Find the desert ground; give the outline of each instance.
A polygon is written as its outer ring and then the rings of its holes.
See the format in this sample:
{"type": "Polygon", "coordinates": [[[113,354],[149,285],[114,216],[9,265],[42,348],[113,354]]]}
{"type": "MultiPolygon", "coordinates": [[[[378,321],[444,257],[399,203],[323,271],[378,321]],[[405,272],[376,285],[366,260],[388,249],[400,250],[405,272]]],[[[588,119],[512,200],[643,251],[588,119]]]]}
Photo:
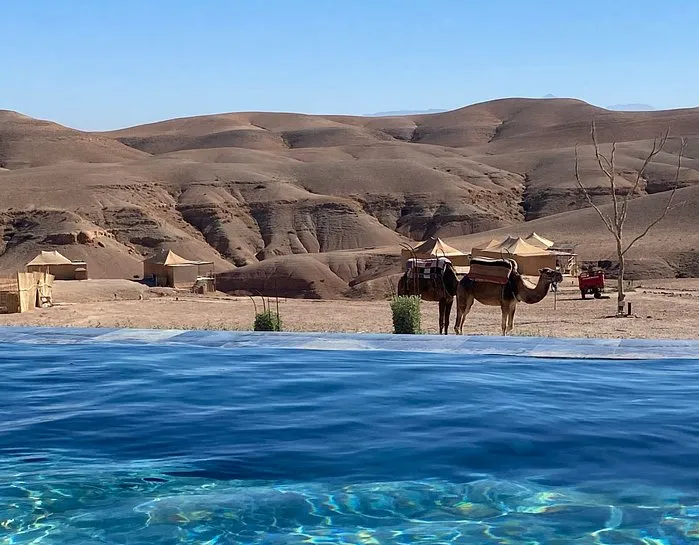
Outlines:
{"type": "MultiPolygon", "coordinates": [[[[147,288],[135,282],[119,280],[93,280],[78,282],[57,282],[54,288],[55,306],[22,314],[0,315],[0,326],[30,325],[48,326],[250,330],[252,326],[255,308],[250,298],[221,295],[204,296],[176,294],[173,290],[147,288]]],[[[571,279],[566,278],[555,298],[551,293],[538,305],[519,304],[515,320],[514,335],[565,337],[634,338],[670,338],[699,339],[699,279],[636,281],[626,297],[632,304],[632,318],[612,318],[616,308],[616,293],[606,293],[607,298],[582,300],[571,279]]],[[[392,329],[391,314],[388,300],[365,301],[337,300],[279,299],[279,310],[285,331],[390,333],[392,329]]],[[[464,334],[483,335],[500,335],[500,312],[498,307],[486,307],[476,303],[465,324],[464,334]]],[[[437,333],[437,303],[422,302],[422,322],[425,333],[437,333]]],[[[452,326],[456,315],[454,308],[451,319],[452,326]]]]}

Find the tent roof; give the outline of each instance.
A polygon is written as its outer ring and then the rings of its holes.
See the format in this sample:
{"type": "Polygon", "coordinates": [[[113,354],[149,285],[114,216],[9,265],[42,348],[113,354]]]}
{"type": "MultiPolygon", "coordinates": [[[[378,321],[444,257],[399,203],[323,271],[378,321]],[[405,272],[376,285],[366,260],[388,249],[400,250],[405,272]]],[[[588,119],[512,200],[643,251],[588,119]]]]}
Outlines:
{"type": "Polygon", "coordinates": [[[64,256],[58,252],[54,250],[55,251],[43,251],[27,264],[27,266],[59,265],[72,264],[72,261],[64,256]]]}
{"type": "Polygon", "coordinates": [[[550,255],[550,253],[527,242],[519,237],[508,237],[497,245],[491,246],[490,245],[483,249],[491,252],[523,256],[530,255],[550,255]]]}
{"type": "Polygon", "coordinates": [[[540,235],[535,232],[530,233],[524,240],[533,245],[541,248],[546,249],[550,248],[554,246],[554,242],[540,235]]]}
{"type": "Polygon", "coordinates": [[[503,244],[514,239],[515,238],[508,235],[505,239],[501,240],[495,239],[491,239],[487,244],[475,247],[475,249],[479,249],[483,250],[498,247],[503,244]]]}
{"type": "Polygon", "coordinates": [[[198,262],[185,259],[170,250],[163,250],[144,261],[152,264],[167,265],[171,266],[176,265],[193,265],[198,264],[198,262]]]}
{"type": "Polygon", "coordinates": [[[431,237],[431,238],[423,242],[413,249],[416,255],[431,255],[439,257],[440,256],[458,256],[465,255],[465,253],[450,246],[445,243],[439,238],[431,237]]]}

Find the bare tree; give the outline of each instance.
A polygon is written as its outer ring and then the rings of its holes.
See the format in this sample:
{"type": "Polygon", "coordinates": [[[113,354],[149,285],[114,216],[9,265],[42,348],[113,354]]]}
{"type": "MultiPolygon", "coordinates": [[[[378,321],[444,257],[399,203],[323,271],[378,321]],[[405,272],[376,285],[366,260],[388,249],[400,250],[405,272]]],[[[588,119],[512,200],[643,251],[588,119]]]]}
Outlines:
{"type": "Polygon", "coordinates": [[[582,182],[579,170],[579,159],[577,145],[575,147],[575,176],[577,184],[584,195],[589,205],[596,211],[608,230],[615,237],[617,257],[619,262],[618,283],[618,300],[617,315],[623,315],[625,295],[624,288],[625,256],[634,245],[648,234],[650,230],[663,220],[672,208],[673,201],[678,188],[682,161],[686,146],[686,140],[682,139],[678,153],[677,164],[674,180],[668,199],[661,213],[655,218],[650,220],[644,229],[627,243],[625,237],[624,227],[627,217],[629,203],[637,193],[644,178],[644,174],[648,166],[663,149],[667,143],[669,136],[669,128],[659,138],[654,139],[652,148],[637,173],[632,188],[623,194],[619,190],[615,165],[616,142],[612,142],[610,155],[606,156],[601,152],[597,137],[596,125],[593,120],[591,128],[591,135],[594,146],[595,157],[599,168],[609,182],[612,201],[612,215],[603,212],[599,206],[594,203],[588,190],[582,182]]]}

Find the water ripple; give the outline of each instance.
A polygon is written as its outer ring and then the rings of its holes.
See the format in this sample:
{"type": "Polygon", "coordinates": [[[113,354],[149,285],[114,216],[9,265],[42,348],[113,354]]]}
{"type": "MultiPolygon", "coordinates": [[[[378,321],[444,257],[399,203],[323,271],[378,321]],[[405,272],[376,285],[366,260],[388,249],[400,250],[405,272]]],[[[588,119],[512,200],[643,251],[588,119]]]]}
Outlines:
{"type": "Polygon", "coordinates": [[[79,345],[27,346],[0,344],[0,367],[4,380],[0,426],[0,543],[359,543],[369,545],[392,543],[684,544],[699,538],[699,475],[694,466],[699,454],[698,361],[585,361],[363,351],[217,349],[152,346],[79,345]]]}

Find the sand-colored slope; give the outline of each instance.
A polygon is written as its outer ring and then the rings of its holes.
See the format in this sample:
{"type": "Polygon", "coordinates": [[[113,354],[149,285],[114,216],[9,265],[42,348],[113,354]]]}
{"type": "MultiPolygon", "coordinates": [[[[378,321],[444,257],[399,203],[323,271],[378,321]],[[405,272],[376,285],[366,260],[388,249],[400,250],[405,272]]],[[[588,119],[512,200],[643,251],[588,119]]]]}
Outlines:
{"type": "Polygon", "coordinates": [[[217,280],[217,288],[222,291],[251,295],[262,294],[270,296],[291,297],[301,297],[313,299],[336,299],[346,297],[382,297],[391,293],[393,276],[400,266],[398,255],[378,249],[374,251],[339,251],[320,254],[308,254],[272,258],[256,264],[248,265],[220,275],[217,280]]]}
{"type": "Polygon", "coordinates": [[[410,143],[421,143],[460,148],[482,148],[497,153],[532,150],[568,146],[588,139],[590,122],[597,119],[600,142],[616,141],[621,142],[651,139],[668,127],[676,134],[695,134],[699,118],[699,108],[645,112],[623,112],[606,110],[573,99],[523,99],[511,98],[482,103],[443,113],[387,117],[319,116],[284,113],[235,113],[185,118],[122,129],[100,134],[124,141],[135,147],[182,149],[197,149],[203,147],[201,138],[208,138],[206,145],[210,147],[246,146],[243,135],[251,131],[270,134],[267,147],[321,147],[395,140],[410,143]],[[230,139],[238,133],[242,136],[239,144],[230,139]]]}
{"type": "Polygon", "coordinates": [[[90,163],[117,163],[143,157],[147,154],[124,145],[113,139],[64,127],[55,123],[39,120],[10,111],[0,109],[0,166],[10,169],[49,165],[67,161],[90,163]]]}
{"type": "MultiPolygon", "coordinates": [[[[686,275],[699,275],[699,185],[677,190],[673,207],[664,220],[657,225],[628,252],[630,272],[636,277],[659,275],[663,276],[686,275]]],[[[535,231],[557,242],[572,244],[582,260],[616,260],[615,241],[594,210],[588,208],[542,218],[506,228],[464,237],[448,238],[449,244],[467,252],[473,247],[495,238],[501,238],[507,235],[523,236],[535,231]]],[[[642,232],[649,222],[661,215],[668,201],[669,191],[635,199],[630,203],[628,217],[625,227],[625,237],[628,242],[642,232]]],[[[611,205],[607,204],[601,207],[606,214],[611,213],[611,205]]]]}
{"type": "MultiPolygon", "coordinates": [[[[531,151],[496,155],[478,155],[470,157],[471,160],[485,163],[506,171],[521,173],[527,179],[523,199],[525,219],[534,219],[587,206],[577,185],[574,172],[575,150],[572,146],[556,149],[531,151]]],[[[647,168],[638,190],[641,195],[657,193],[671,189],[674,184],[678,160],[679,141],[673,139],[647,168]]],[[[637,174],[652,147],[652,140],[619,143],[616,152],[617,185],[620,191],[628,191],[633,187],[637,174]]],[[[604,203],[609,197],[609,181],[599,168],[594,153],[594,148],[590,143],[578,147],[580,176],[596,203],[604,203]]],[[[680,186],[687,186],[699,183],[699,160],[695,150],[699,143],[699,137],[695,136],[688,139],[688,146],[682,161],[682,168],[679,179],[680,186]]],[[[609,156],[610,145],[602,145],[602,151],[609,156]]]]}

